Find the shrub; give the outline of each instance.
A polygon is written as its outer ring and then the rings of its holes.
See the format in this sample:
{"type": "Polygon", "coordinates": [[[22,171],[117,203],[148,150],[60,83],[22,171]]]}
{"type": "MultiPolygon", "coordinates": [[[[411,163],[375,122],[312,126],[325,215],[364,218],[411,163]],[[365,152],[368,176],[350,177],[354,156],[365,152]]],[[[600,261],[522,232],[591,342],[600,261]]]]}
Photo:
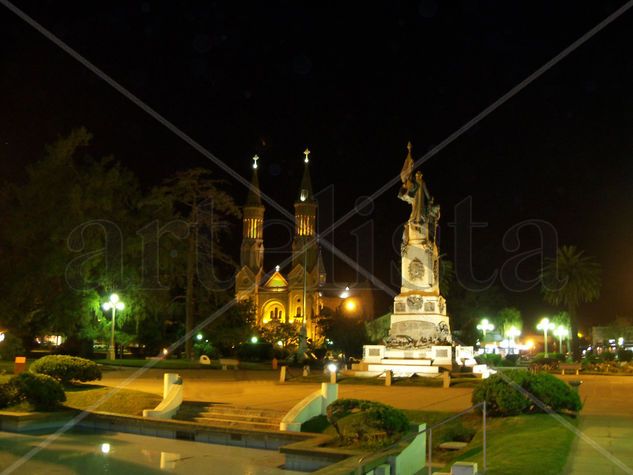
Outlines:
{"type": "Polygon", "coordinates": [[[0,409],[3,408],[14,405],[20,401],[20,397],[17,388],[14,384],[6,383],[0,385],[0,409]]]}
{"type": "Polygon", "coordinates": [[[68,355],[86,358],[90,358],[94,357],[94,340],[75,337],[69,337],[60,345],[54,348],[52,353],[58,355],[68,355]]]}
{"type": "Polygon", "coordinates": [[[475,359],[481,364],[486,364],[493,367],[500,366],[502,362],[502,358],[500,354],[495,354],[489,353],[491,354],[484,354],[476,356],[475,359]]]}
{"type": "Polygon", "coordinates": [[[629,362],[633,361],[633,351],[628,350],[624,348],[619,348],[617,353],[617,357],[619,361],[624,362],[629,362]]]}
{"type": "Polygon", "coordinates": [[[243,361],[262,361],[271,360],[273,357],[273,347],[270,343],[264,342],[258,343],[245,343],[239,346],[236,353],[238,358],[243,361]]]}
{"type": "Polygon", "coordinates": [[[13,385],[19,397],[19,400],[24,400],[33,405],[36,410],[51,410],[57,408],[61,402],[65,402],[66,398],[63,388],[59,381],[48,375],[25,372],[11,378],[8,385],[13,385]]]}
{"type": "Polygon", "coordinates": [[[79,381],[83,382],[101,379],[101,370],[95,362],[82,358],[64,355],[50,355],[39,359],[30,365],[30,372],[48,375],[64,383],[68,383],[72,381],[79,381]]]}
{"type": "MultiPolygon", "coordinates": [[[[521,413],[526,412],[530,405],[528,399],[504,380],[499,374],[491,376],[480,383],[474,390],[472,396],[472,400],[473,404],[477,404],[485,400],[487,403],[487,413],[493,416],[506,416],[517,415],[521,413]]],[[[528,377],[529,373],[525,371],[508,371],[503,374],[519,385],[523,386],[523,379],[528,377]]]]}
{"type": "Polygon", "coordinates": [[[548,373],[537,373],[535,374],[530,374],[525,389],[553,410],[558,411],[565,410],[574,411],[579,411],[582,405],[580,399],[579,394],[565,382],[548,373]]]}
{"type": "Polygon", "coordinates": [[[506,366],[513,367],[518,365],[518,363],[520,356],[519,354],[507,354],[503,361],[503,365],[506,366]]]}
{"type": "Polygon", "coordinates": [[[198,358],[203,355],[207,356],[211,359],[219,359],[220,355],[219,351],[212,345],[209,342],[202,341],[194,343],[193,347],[194,353],[198,358]]]}
{"type": "Polygon", "coordinates": [[[327,406],[327,418],[338,433],[339,438],[374,446],[379,446],[393,439],[389,437],[398,436],[408,430],[409,422],[405,414],[401,411],[393,407],[372,401],[352,399],[340,399],[327,406]],[[344,417],[347,421],[344,430],[340,423],[344,417]]]}
{"type": "Polygon", "coordinates": [[[579,395],[573,388],[563,381],[547,373],[532,373],[524,371],[508,371],[502,374],[493,375],[478,385],[473,392],[472,399],[473,405],[485,400],[487,404],[487,412],[494,416],[509,416],[524,413],[543,412],[542,408],[526,395],[510,383],[514,383],[542,402],[550,409],[554,411],[579,411],[582,406],[579,395]]]}
{"type": "Polygon", "coordinates": [[[611,362],[615,360],[616,354],[609,351],[603,351],[600,356],[603,362],[611,362]]]}
{"type": "Polygon", "coordinates": [[[461,423],[453,425],[450,425],[442,435],[442,441],[449,441],[470,442],[474,436],[476,432],[475,428],[465,426],[461,423]]]}

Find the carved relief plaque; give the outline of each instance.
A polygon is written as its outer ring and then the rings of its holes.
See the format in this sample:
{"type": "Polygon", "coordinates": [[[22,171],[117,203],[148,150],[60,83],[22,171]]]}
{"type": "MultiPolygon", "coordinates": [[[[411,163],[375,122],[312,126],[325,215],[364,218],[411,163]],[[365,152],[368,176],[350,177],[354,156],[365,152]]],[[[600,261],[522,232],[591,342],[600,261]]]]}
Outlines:
{"type": "Polygon", "coordinates": [[[423,301],[422,297],[416,296],[409,296],[411,297],[407,297],[407,306],[412,310],[418,310],[422,309],[423,301]]]}
{"type": "Polygon", "coordinates": [[[422,262],[416,257],[410,262],[408,271],[410,280],[418,280],[423,278],[424,274],[424,266],[422,262]]]}

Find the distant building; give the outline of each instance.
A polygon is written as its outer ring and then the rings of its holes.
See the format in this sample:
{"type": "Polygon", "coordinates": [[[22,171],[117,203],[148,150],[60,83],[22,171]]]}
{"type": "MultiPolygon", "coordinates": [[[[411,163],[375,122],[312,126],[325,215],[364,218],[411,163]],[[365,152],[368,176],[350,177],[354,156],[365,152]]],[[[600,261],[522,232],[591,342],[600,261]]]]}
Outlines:
{"type": "Polygon", "coordinates": [[[278,265],[272,271],[264,269],[264,218],[265,208],[262,202],[258,176],[257,157],[254,157],[252,180],[246,201],[243,207],[243,233],[240,256],[241,267],[236,276],[236,298],[240,301],[251,300],[256,308],[257,325],[263,326],[272,321],[301,324],[305,323],[308,337],[313,338],[317,336],[316,319],[322,307],[320,292],[327,277],[316,238],[317,203],[313,195],[309,167],[309,150],[306,150],[303,176],[294,205],[295,223],[290,271],[284,275],[278,265]]]}
{"type": "Polygon", "coordinates": [[[600,326],[592,327],[592,344],[594,347],[599,346],[603,346],[608,347],[617,345],[620,346],[633,347],[633,326],[620,326],[612,325],[610,326],[600,326]]]}

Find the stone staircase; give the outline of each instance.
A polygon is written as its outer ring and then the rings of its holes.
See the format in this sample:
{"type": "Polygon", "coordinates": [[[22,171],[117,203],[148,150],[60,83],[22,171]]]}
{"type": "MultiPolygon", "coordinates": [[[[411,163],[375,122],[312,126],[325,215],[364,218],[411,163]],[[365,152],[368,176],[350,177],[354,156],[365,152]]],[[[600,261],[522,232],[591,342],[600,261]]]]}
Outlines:
{"type": "Polygon", "coordinates": [[[173,419],[189,421],[211,426],[245,429],[279,430],[280,423],[286,412],[266,409],[247,407],[241,407],[225,404],[216,404],[185,402],[173,419]]]}

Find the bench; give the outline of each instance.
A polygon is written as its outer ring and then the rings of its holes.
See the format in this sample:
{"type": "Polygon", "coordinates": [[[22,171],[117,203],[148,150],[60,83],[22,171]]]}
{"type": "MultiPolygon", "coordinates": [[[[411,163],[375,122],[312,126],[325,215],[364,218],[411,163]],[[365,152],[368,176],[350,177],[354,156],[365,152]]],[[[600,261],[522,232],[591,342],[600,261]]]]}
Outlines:
{"type": "Polygon", "coordinates": [[[235,359],[227,358],[220,358],[219,360],[222,367],[222,370],[226,370],[230,366],[234,368],[234,369],[238,369],[239,367],[239,360],[235,359]]]}
{"type": "Polygon", "coordinates": [[[566,370],[567,371],[575,371],[575,374],[578,375],[581,368],[581,364],[579,363],[560,363],[559,368],[561,371],[561,375],[565,375],[566,370]]]}

